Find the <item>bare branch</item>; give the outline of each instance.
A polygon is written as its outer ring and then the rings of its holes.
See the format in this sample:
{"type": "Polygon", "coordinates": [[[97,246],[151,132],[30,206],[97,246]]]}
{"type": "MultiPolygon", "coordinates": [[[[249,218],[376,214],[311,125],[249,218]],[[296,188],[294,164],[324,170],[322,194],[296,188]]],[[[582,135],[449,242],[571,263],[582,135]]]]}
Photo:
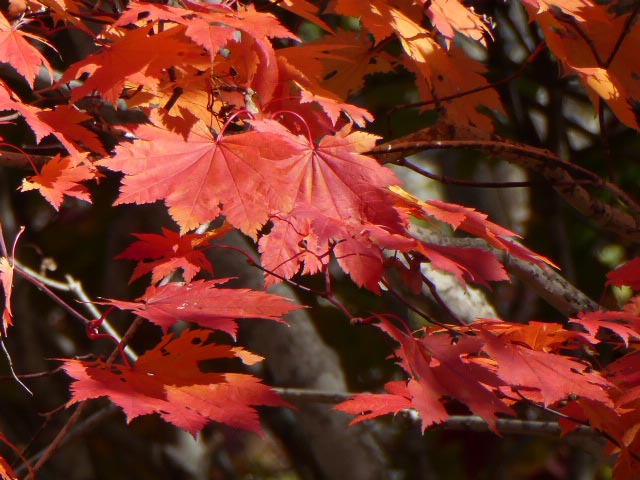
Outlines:
{"type": "MultiPolygon", "coordinates": [[[[16,261],[16,271],[28,280],[35,280],[48,287],[61,291],[72,293],[81,303],[85,309],[93,319],[101,318],[102,315],[86,294],[81,283],[69,275],[65,275],[66,283],[47,277],[16,261]]],[[[120,335],[106,318],[101,325],[108,334],[114,338],[116,342],[120,343],[122,339],[120,335]]],[[[53,299],[72,315],[86,323],[87,319],[68,305],[62,304],[52,297],[53,299]]],[[[138,358],[137,354],[129,347],[125,347],[125,352],[130,359],[134,361],[138,358]]]]}

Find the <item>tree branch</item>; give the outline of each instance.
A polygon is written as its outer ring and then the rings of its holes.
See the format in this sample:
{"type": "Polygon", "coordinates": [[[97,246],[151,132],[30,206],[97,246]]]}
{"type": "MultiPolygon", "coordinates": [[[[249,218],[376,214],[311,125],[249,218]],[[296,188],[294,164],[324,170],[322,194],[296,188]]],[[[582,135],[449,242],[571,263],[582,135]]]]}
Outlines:
{"type": "MultiPolygon", "coordinates": [[[[551,436],[561,436],[561,428],[556,421],[529,420],[501,418],[496,421],[497,428],[500,434],[551,436]]],[[[293,388],[273,388],[283,399],[295,403],[318,403],[334,405],[343,402],[355,394],[352,393],[293,388]]],[[[448,420],[435,427],[448,430],[465,431],[490,432],[488,425],[481,417],[474,415],[450,415],[448,420]]],[[[581,425],[573,431],[576,435],[589,436],[594,436],[598,433],[586,426],[581,425]]],[[[401,414],[412,422],[419,422],[420,418],[415,410],[404,410],[401,414]]]]}
{"type": "Polygon", "coordinates": [[[475,149],[491,155],[497,155],[506,161],[520,166],[543,176],[568,203],[585,216],[600,226],[616,234],[626,243],[640,243],[640,205],[617,186],[583,167],[564,161],[552,152],[492,136],[476,128],[440,123],[410,135],[377,146],[368,153],[382,163],[402,164],[405,157],[423,151],[441,149],[475,149]],[[591,181],[593,185],[610,193],[624,205],[626,209],[616,208],[596,198],[575,179],[574,175],[580,175],[591,181]]]}
{"type": "Polygon", "coordinates": [[[490,251],[501,261],[509,272],[524,282],[548,303],[564,315],[573,316],[580,312],[600,310],[602,307],[574,286],[562,276],[548,267],[544,267],[516,258],[504,251],[493,248],[485,240],[474,238],[461,238],[445,236],[423,228],[415,227],[413,230],[414,236],[420,240],[438,245],[466,248],[479,248],[490,251]]]}

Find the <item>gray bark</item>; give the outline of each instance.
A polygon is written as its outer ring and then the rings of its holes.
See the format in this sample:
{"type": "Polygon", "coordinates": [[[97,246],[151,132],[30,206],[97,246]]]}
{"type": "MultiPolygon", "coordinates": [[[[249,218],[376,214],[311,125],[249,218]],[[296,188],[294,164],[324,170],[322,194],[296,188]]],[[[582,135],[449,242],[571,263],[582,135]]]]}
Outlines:
{"type": "MultiPolygon", "coordinates": [[[[351,416],[330,409],[328,405],[304,402],[296,406],[297,410],[280,412],[269,416],[275,423],[274,427],[283,442],[294,456],[307,456],[306,462],[300,462],[298,469],[304,478],[325,479],[375,480],[389,478],[389,468],[386,458],[368,425],[348,426],[351,416]]],[[[302,309],[287,315],[289,327],[271,322],[258,320],[245,323],[241,332],[243,343],[252,351],[265,357],[263,375],[271,385],[343,392],[348,391],[338,355],[323,340],[314,326],[309,310],[302,309]]],[[[256,289],[262,288],[263,279],[260,270],[251,267],[241,258],[231,255],[215,255],[216,277],[230,276],[241,277],[241,286],[256,289]]],[[[223,240],[225,245],[232,244],[250,252],[250,247],[238,236],[229,235],[223,240]]],[[[269,292],[292,298],[294,293],[289,285],[281,284],[271,288],[269,292]]]]}

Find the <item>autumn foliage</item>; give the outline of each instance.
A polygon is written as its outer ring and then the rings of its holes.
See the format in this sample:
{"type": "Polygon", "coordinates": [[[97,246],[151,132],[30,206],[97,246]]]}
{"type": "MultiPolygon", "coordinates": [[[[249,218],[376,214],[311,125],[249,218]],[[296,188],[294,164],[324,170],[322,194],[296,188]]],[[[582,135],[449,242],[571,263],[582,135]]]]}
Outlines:
{"type": "MultiPolygon", "coordinates": [[[[334,408],[354,415],[351,424],[410,409],[417,411],[423,431],[448,420],[453,407],[462,405],[499,434],[498,419],[518,417],[520,405],[534,405],[560,416],[564,433],[585,424],[605,434],[608,452],[616,454],[615,479],[631,480],[640,472],[640,310],[635,295],[623,306],[576,311],[563,321],[478,319],[468,325],[453,318],[429,318],[419,326],[384,310],[353,316],[331,288],[335,264],[361,289],[387,296],[400,278],[414,294],[422,288],[421,264],[452,274],[458,282],[486,287],[511,280],[504,261],[521,261],[549,274],[557,269],[553,261],[525,247],[519,235],[489,220],[487,215],[469,207],[410,194],[389,164],[403,165],[405,156],[432,148],[478,148],[540,173],[570,204],[629,245],[639,241],[640,207],[610,179],[603,179],[549,151],[495,136],[495,125],[509,113],[497,86],[486,78],[486,66],[469,52],[490,48],[499,25],[471,7],[476,2],[391,0],[310,2],[303,0],[151,3],[133,0],[127,3],[44,0],[12,1],[0,15],[0,104],[4,127],[29,130],[21,144],[4,132],[0,161],[25,169],[19,195],[38,193],[57,211],[75,208],[115,177],[121,182],[113,206],[161,202],[174,222],[155,232],[131,231],[131,244],[114,258],[133,262],[130,283],[146,281],[144,292],[135,299],[101,299],[102,318],[83,318],[89,338],[109,337],[100,328],[117,309],[162,329],[162,340],[133,361],[122,350],[136,326],[108,359],[57,358],[70,380],[68,407],[103,396],[124,410],[127,421],[153,413],[194,436],[211,421],[258,433],[262,432],[256,406],[292,407],[253,374],[202,370],[201,362],[256,364],[264,359],[236,344],[239,319],[286,323],[286,314],[305,307],[265,291],[226,287],[227,278],[218,278],[210,258],[225,252],[225,235],[236,229],[252,241],[260,260],[247,260],[262,271],[265,288],[284,282],[328,301],[358,329],[370,324],[389,340],[401,376],[385,384],[385,393],[358,393],[334,408]],[[413,107],[438,113],[437,124],[401,138],[382,137],[367,129],[375,118],[359,95],[372,75],[408,74],[419,97],[413,107]],[[460,234],[485,241],[474,245],[441,242],[423,234],[423,229],[460,234]],[[60,31],[70,31],[86,45],[79,58],[65,58],[60,31]],[[308,276],[323,279],[323,290],[305,286],[308,276]],[[606,195],[593,195],[584,184],[602,188],[606,195]],[[299,26],[306,25],[314,34],[303,34],[299,26]],[[599,358],[603,342],[609,353],[599,358]]],[[[630,130],[640,130],[639,8],[623,2],[521,0],[530,24],[537,25],[545,41],[524,55],[523,68],[544,51],[552,53],[562,77],[580,82],[598,116],[614,117],[630,130]]],[[[10,344],[21,315],[12,305],[12,286],[17,275],[41,287],[43,280],[16,264],[15,251],[4,239],[0,265],[4,296],[3,343],[10,344]]],[[[640,263],[635,259],[606,275],[606,286],[640,290],[640,263]]],[[[10,464],[0,457],[0,478],[17,478],[10,464]]]]}

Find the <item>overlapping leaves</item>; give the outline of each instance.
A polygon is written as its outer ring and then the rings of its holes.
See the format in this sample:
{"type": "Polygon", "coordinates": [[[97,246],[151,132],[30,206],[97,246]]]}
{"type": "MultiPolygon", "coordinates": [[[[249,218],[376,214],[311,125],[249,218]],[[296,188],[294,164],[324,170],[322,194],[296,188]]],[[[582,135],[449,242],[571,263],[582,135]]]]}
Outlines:
{"type": "Polygon", "coordinates": [[[607,390],[613,386],[607,379],[591,370],[590,366],[556,352],[560,349],[569,347],[573,342],[585,340],[577,333],[564,330],[560,325],[533,323],[529,325],[516,324],[493,320],[476,321],[472,326],[459,329],[460,336],[452,341],[450,333],[436,327],[426,329],[418,335],[403,331],[386,318],[378,315],[376,325],[401,345],[394,353],[399,364],[408,376],[407,384],[395,382],[386,385],[387,394],[359,394],[337,406],[338,410],[359,415],[352,423],[408,408],[418,410],[424,429],[433,424],[444,422],[448,417],[446,406],[448,397],[456,399],[483,418],[493,430],[498,416],[514,414],[510,407],[516,400],[527,399],[547,405],[554,405],[563,400],[577,396],[612,407],[613,403],[607,390]]]}
{"type": "MultiPolygon", "coordinates": [[[[549,263],[512,240],[514,235],[475,210],[441,202],[419,200],[394,187],[398,182],[393,173],[363,154],[374,146],[377,137],[356,129],[374,117],[345,99],[362,88],[367,75],[403,67],[414,75],[421,101],[439,106],[439,112],[455,123],[470,123],[491,132],[492,122],[477,106],[500,112],[500,100],[483,75],[485,67],[452,45],[457,33],[483,44],[491,34],[491,23],[456,0],[362,2],[333,0],[324,12],[305,0],[270,2],[316,24],[326,35],[305,45],[272,14],[238,3],[233,6],[184,1],[180,8],[132,0],[119,18],[95,16],[105,27],[96,36],[77,15],[80,4],[50,0],[38,2],[54,23],[68,22],[95,41],[95,51],[67,68],[46,97],[56,108],[25,100],[4,82],[0,86],[1,109],[18,112],[35,134],[36,143],[53,134],[70,156],[56,156],[23,182],[23,190],[38,189],[57,210],[66,196],[90,200],[84,181],[98,176],[85,156],[88,150],[103,157],[97,165],[125,174],[117,204],[163,201],[181,231],[138,235],[138,241],[120,256],[139,262],[132,279],[151,273],[151,285],[137,301],[110,300],[111,306],[130,311],[158,325],[165,331],[181,320],[235,336],[238,318],[264,318],[276,321],[296,307],[286,300],[260,292],[219,287],[223,280],[192,280],[200,272],[212,273],[211,265],[200,248],[212,234],[188,233],[222,214],[231,225],[259,241],[262,264],[268,270],[267,281],[326,271],[332,256],[357,284],[378,293],[384,273],[384,252],[404,252],[454,274],[460,280],[485,284],[508,279],[506,272],[490,251],[432,245],[411,236],[410,217],[440,222],[485,240],[492,246],[535,264],[549,263]],[[117,109],[137,108],[153,122],[129,127],[109,157],[96,132],[113,128],[100,118],[101,101],[117,109]],[[360,19],[357,32],[333,31],[320,15],[331,12],[360,19]],[[160,279],[180,268],[186,284],[157,285],[160,279]],[[399,43],[395,53],[384,46],[391,41],[399,43]]],[[[458,330],[457,343],[452,344],[450,333],[432,327],[415,336],[381,317],[378,326],[401,345],[396,354],[408,380],[386,384],[387,394],[359,396],[341,406],[341,410],[365,414],[356,420],[415,407],[425,427],[446,420],[450,398],[464,404],[494,427],[497,416],[511,413],[511,404],[520,398],[550,406],[570,397],[580,397],[578,407],[593,425],[612,430],[623,447],[622,460],[632,466],[629,451],[640,441],[619,419],[638,425],[638,354],[631,352],[609,366],[606,379],[581,361],[563,354],[583,344],[595,346],[604,335],[613,335],[621,346],[631,347],[638,339],[637,297],[621,312],[591,312],[570,321],[585,332],[570,331],[557,324],[515,324],[486,320],[458,330]]],[[[168,334],[157,347],[144,354],[132,368],[67,360],[64,369],[74,378],[72,403],[106,395],[125,410],[128,419],[155,412],[193,434],[211,420],[254,431],[259,429],[253,405],[283,405],[268,389],[246,374],[202,372],[199,361],[237,357],[250,364],[258,359],[240,348],[208,343],[208,333],[197,329],[176,338],[168,334]]],[[[584,0],[557,1],[524,0],[531,18],[540,25],[548,46],[567,71],[579,77],[595,99],[602,98],[623,123],[638,129],[637,106],[640,96],[637,50],[640,37],[629,13],[618,15],[607,6],[584,0]]],[[[26,24],[17,16],[0,16],[0,62],[9,64],[30,87],[53,76],[45,37],[24,31],[26,24]]],[[[636,260],[609,275],[609,284],[638,286],[636,260]]],[[[0,272],[7,300],[11,293],[13,265],[3,257],[0,272]]],[[[10,302],[6,302],[4,326],[10,321],[10,302]]]]}
{"type": "Polygon", "coordinates": [[[166,335],[155,348],[144,353],[132,367],[109,364],[100,360],[89,362],[78,360],[64,360],[63,368],[74,380],[71,386],[72,397],[68,405],[90,399],[108,396],[110,400],[124,410],[128,422],[139,416],[157,413],[165,420],[195,435],[209,422],[214,421],[234,427],[256,432],[261,432],[258,415],[254,407],[259,405],[276,406],[288,406],[274,392],[251,375],[236,373],[217,373],[202,371],[201,362],[222,359],[237,358],[247,365],[251,365],[263,359],[239,347],[209,343],[210,330],[187,330],[177,337],[172,334],[166,335]]]}

